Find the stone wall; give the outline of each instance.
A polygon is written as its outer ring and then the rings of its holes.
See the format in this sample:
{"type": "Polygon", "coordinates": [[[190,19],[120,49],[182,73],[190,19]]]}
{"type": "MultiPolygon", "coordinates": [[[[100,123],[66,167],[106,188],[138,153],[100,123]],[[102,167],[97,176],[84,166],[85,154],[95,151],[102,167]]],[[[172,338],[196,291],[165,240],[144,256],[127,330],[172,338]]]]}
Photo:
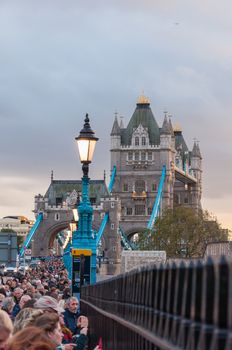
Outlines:
{"type": "Polygon", "coordinates": [[[165,263],[166,261],[166,252],[164,251],[122,251],[121,260],[121,273],[124,273],[133,269],[136,268],[146,265],[165,263]]]}
{"type": "Polygon", "coordinates": [[[225,255],[227,258],[232,259],[232,241],[225,241],[223,242],[216,242],[208,243],[206,249],[204,256],[204,260],[206,260],[209,256],[214,259],[218,259],[223,255],[225,255]]]}

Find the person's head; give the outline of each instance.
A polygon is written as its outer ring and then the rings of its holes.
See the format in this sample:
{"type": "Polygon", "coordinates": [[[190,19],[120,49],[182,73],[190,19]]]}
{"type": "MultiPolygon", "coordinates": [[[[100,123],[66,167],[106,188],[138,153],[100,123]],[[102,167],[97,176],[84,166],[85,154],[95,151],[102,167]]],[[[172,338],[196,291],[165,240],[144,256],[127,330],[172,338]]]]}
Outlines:
{"type": "Polygon", "coordinates": [[[40,328],[44,330],[48,337],[57,348],[60,344],[61,344],[63,335],[60,324],[59,315],[54,313],[46,313],[36,319],[34,323],[35,326],[40,328]]]}
{"type": "Polygon", "coordinates": [[[13,293],[14,297],[19,301],[23,294],[23,290],[20,288],[15,288],[14,292],[13,293]]]}
{"type": "Polygon", "coordinates": [[[5,286],[1,286],[0,289],[0,294],[4,295],[5,297],[6,295],[6,291],[5,286]]]}
{"type": "Polygon", "coordinates": [[[66,307],[70,312],[75,313],[77,312],[79,304],[78,299],[75,297],[71,297],[67,300],[66,305],[66,307]]]}
{"type": "Polygon", "coordinates": [[[23,328],[34,325],[35,319],[42,315],[43,315],[43,311],[38,309],[28,308],[24,308],[18,313],[14,321],[13,335],[14,334],[15,334],[23,329],[23,328]]]}
{"type": "Polygon", "coordinates": [[[12,288],[16,288],[17,284],[17,280],[15,279],[13,279],[11,284],[12,288]]]}
{"type": "Polygon", "coordinates": [[[31,300],[31,297],[30,296],[25,294],[25,295],[22,296],[19,302],[20,309],[24,309],[23,308],[25,304],[28,300],[31,300]]]}
{"type": "Polygon", "coordinates": [[[47,296],[42,296],[42,297],[38,299],[34,305],[35,308],[38,308],[43,310],[52,311],[59,314],[60,313],[64,312],[64,309],[61,307],[59,305],[57,301],[58,300],[56,300],[50,296],[49,296],[45,295],[47,296]]]}
{"type": "Polygon", "coordinates": [[[1,310],[0,311],[0,350],[5,350],[6,348],[7,342],[12,332],[13,328],[12,322],[9,316],[5,311],[1,310]]]}
{"type": "Polygon", "coordinates": [[[55,350],[55,347],[52,342],[47,336],[43,329],[37,328],[39,327],[35,327],[31,326],[33,327],[27,327],[20,331],[11,338],[7,347],[7,350],[55,350]]]}
{"type": "Polygon", "coordinates": [[[13,298],[11,297],[5,297],[7,298],[3,299],[2,304],[2,310],[6,311],[9,315],[11,313],[15,304],[13,298]]]}
{"type": "Polygon", "coordinates": [[[33,299],[33,298],[25,302],[24,307],[23,305],[22,309],[27,308],[33,308],[35,303],[36,303],[36,299],[33,299]]]}
{"type": "MultiPolygon", "coordinates": [[[[4,289],[5,289],[5,293],[10,292],[10,286],[7,284],[5,284],[4,289]]],[[[4,294],[4,293],[3,292],[3,294],[4,294]]]]}

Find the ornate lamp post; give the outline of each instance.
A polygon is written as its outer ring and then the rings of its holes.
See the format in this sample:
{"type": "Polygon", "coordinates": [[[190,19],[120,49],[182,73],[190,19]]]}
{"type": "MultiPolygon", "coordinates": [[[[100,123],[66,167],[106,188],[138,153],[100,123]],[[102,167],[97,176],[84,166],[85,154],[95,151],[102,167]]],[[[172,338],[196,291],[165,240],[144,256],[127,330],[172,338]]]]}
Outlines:
{"type": "Polygon", "coordinates": [[[98,139],[95,135],[90,126],[88,114],[86,114],[84,126],[80,132],[79,136],[75,138],[77,142],[83,172],[82,183],[82,200],[77,208],[79,217],[78,225],[78,229],[73,232],[72,241],[72,253],[73,259],[72,278],[74,289],[76,280],[76,290],[80,288],[81,284],[96,283],[96,238],[94,235],[92,228],[92,219],[93,209],[91,206],[89,198],[89,179],[88,175],[89,165],[92,161],[95,146],[98,139]]]}

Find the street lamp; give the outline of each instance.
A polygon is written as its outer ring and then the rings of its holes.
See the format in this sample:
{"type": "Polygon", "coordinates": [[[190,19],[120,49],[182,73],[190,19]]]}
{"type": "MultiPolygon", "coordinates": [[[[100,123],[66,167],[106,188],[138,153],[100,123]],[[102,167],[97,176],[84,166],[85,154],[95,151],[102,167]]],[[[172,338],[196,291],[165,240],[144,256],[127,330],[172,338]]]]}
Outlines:
{"type": "Polygon", "coordinates": [[[90,126],[88,114],[86,114],[83,128],[80,132],[79,136],[75,138],[78,146],[79,154],[83,172],[82,183],[82,200],[77,207],[79,219],[78,222],[78,229],[73,232],[72,241],[72,254],[73,258],[72,265],[72,284],[73,294],[79,294],[81,285],[82,284],[96,283],[96,239],[92,229],[92,221],[93,209],[90,203],[89,196],[89,176],[88,178],[89,165],[92,161],[94,150],[98,139],[95,135],[90,126]]]}
{"type": "Polygon", "coordinates": [[[82,168],[84,176],[88,176],[88,166],[92,161],[94,150],[98,139],[95,135],[90,126],[89,121],[88,114],[86,114],[84,128],[80,131],[80,135],[74,139],[78,142],[77,143],[81,162],[83,164],[82,168]]]}

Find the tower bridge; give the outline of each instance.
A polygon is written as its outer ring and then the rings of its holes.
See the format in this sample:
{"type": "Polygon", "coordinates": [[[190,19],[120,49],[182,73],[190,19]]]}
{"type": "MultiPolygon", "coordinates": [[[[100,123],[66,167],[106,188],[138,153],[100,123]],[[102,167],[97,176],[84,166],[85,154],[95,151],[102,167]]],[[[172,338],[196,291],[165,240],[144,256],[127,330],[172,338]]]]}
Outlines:
{"type": "MultiPolygon", "coordinates": [[[[134,112],[126,128],[121,121],[120,126],[116,114],[111,133],[111,170],[112,176],[108,189],[104,179],[96,180],[90,180],[90,200],[94,209],[93,222],[93,229],[101,238],[103,250],[108,261],[108,274],[117,274],[120,269],[121,243],[122,233],[129,242],[131,237],[147,228],[150,222],[151,227],[159,214],[166,208],[171,208],[177,204],[192,207],[197,210],[201,208],[202,177],[202,159],[199,146],[195,140],[191,152],[188,148],[180,128],[174,128],[170,120],[165,112],[162,126],[159,127],[150,107],[150,102],[145,96],[141,96],[138,101],[134,112]],[[107,217],[103,220],[107,212],[107,217]]],[[[69,225],[73,220],[73,208],[78,204],[78,198],[81,194],[81,180],[55,180],[52,173],[50,184],[45,194],[35,196],[35,214],[37,218],[42,212],[43,218],[33,234],[32,251],[33,256],[47,256],[58,232],[69,229],[69,225]]]]}

